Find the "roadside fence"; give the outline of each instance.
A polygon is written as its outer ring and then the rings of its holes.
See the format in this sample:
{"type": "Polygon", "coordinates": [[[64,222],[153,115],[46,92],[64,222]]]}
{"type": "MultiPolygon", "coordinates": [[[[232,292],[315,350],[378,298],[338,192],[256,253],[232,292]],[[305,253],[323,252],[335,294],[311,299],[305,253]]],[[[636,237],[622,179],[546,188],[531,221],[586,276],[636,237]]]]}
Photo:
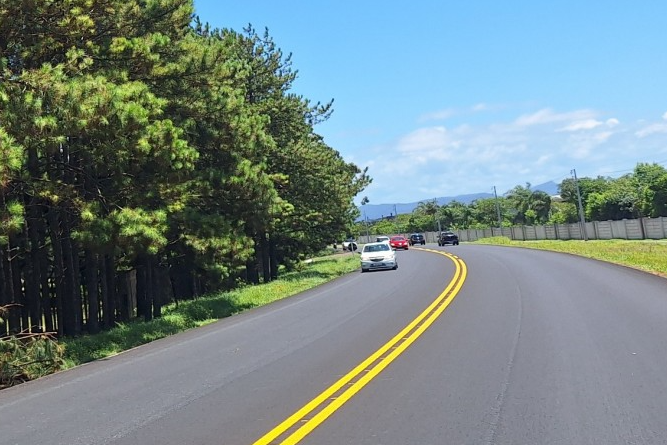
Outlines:
{"type": "MultiPolygon", "coordinates": [[[[470,241],[475,241],[479,239],[497,236],[504,236],[514,240],[598,240],[621,239],[630,240],[657,239],[667,239],[667,217],[652,218],[626,219],[615,221],[596,221],[586,222],[584,226],[580,223],[541,225],[531,226],[526,225],[497,228],[451,230],[458,235],[461,242],[470,241]]],[[[427,243],[437,243],[437,232],[425,232],[424,235],[427,243]]],[[[375,240],[375,235],[368,236],[359,236],[359,243],[364,243],[375,240]]]]}

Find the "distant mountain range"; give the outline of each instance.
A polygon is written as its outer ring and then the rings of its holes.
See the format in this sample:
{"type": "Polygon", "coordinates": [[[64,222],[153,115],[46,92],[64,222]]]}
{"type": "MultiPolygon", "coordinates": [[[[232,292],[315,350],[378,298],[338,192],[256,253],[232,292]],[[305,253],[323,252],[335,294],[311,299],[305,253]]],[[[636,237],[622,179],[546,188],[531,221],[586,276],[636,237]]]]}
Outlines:
{"type": "MultiPolygon", "coordinates": [[[[410,213],[418,206],[419,202],[430,201],[431,197],[420,201],[409,203],[383,204],[368,204],[358,207],[361,215],[358,220],[364,220],[364,215],[370,220],[374,220],[389,216],[396,214],[401,214],[410,213]]],[[[493,198],[493,193],[475,193],[455,196],[451,197],[441,197],[435,198],[438,205],[445,205],[453,201],[457,201],[465,204],[469,204],[478,199],[493,198]]],[[[552,196],[558,194],[558,184],[550,181],[548,182],[531,187],[532,190],[543,191],[552,196]]]]}

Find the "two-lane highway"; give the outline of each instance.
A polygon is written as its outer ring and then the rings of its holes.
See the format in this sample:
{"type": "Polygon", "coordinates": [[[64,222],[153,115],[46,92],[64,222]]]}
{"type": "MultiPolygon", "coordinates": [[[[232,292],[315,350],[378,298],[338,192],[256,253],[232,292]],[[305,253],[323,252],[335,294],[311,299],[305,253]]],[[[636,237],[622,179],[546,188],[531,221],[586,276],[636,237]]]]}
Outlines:
{"type": "MultiPolygon", "coordinates": [[[[331,397],[340,405],[303,436],[282,435],[266,443],[344,444],[649,444],[666,443],[667,433],[663,415],[667,410],[667,281],[647,274],[563,254],[490,246],[465,245],[431,249],[452,252],[461,260],[414,249],[399,253],[399,270],[354,273],[304,294],[101,361],[0,392],[0,444],[257,444],[292,415],[314,405],[320,395],[387,344],[386,357],[397,351],[387,367],[374,371],[376,360],[367,367],[368,381],[352,394],[343,392],[364,376],[362,372],[331,397]],[[409,343],[388,344],[397,334],[417,321],[435,301],[449,299],[438,315],[409,343]]],[[[327,407],[322,406],[298,420],[290,431],[295,431],[327,407]]],[[[409,339],[418,326],[404,336],[409,339]]]]}

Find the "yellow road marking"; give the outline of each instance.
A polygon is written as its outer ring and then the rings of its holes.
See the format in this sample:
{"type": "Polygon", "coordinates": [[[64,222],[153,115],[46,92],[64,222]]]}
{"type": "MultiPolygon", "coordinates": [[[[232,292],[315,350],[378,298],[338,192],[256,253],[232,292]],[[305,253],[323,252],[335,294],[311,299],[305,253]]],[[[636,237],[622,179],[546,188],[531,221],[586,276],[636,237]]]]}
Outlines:
{"type": "Polygon", "coordinates": [[[453,278],[440,295],[418,316],[388,342],[348,373],[257,441],[252,445],[293,445],[298,443],[358,392],[409,347],[444,311],[458,293],[465,281],[467,274],[467,267],[461,259],[444,251],[428,249],[418,249],[444,255],[454,262],[456,268],[453,278]]]}

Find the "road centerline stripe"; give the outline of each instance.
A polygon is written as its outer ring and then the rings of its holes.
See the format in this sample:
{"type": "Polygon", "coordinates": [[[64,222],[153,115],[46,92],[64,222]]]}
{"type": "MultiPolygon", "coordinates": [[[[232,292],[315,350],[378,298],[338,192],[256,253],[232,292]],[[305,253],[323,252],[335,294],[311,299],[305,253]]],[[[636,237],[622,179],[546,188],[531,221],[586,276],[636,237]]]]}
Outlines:
{"type": "Polygon", "coordinates": [[[441,293],[430,305],[395,336],[349,372],[254,443],[252,445],[293,445],[298,443],[358,392],[407,349],[444,311],[458,293],[465,281],[467,274],[467,267],[461,259],[444,251],[428,249],[418,249],[443,255],[453,261],[455,265],[455,272],[452,279],[441,293]]]}

